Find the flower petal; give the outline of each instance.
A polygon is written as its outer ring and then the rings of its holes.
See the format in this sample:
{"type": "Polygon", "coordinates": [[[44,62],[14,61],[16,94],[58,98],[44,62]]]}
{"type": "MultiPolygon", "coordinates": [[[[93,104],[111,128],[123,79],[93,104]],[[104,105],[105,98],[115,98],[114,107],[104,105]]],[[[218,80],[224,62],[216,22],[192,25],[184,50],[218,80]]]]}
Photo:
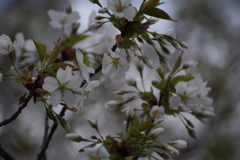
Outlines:
{"type": "Polygon", "coordinates": [[[58,106],[60,103],[62,99],[62,94],[61,90],[57,89],[59,90],[54,91],[51,96],[49,100],[49,104],[53,106],[58,106]]]}
{"type": "Polygon", "coordinates": [[[69,90],[64,90],[63,93],[63,99],[69,108],[75,107],[74,106],[76,103],[76,98],[73,92],[69,90]]]}
{"type": "Polygon", "coordinates": [[[44,80],[44,83],[42,87],[43,89],[49,92],[52,92],[59,88],[59,85],[57,79],[53,77],[48,76],[48,78],[47,76],[44,80]]]}

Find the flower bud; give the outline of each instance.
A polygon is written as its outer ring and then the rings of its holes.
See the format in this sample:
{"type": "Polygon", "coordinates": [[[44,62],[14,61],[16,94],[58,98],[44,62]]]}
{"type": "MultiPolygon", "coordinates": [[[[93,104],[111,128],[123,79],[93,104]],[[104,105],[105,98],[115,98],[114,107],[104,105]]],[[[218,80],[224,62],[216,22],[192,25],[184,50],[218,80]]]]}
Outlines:
{"type": "Polygon", "coordinates": [[[95,18],[95,20],[100,20],[106,18],[106,17],[101,16],[97,15],[95,18]]]}
{"type": "Polygon", "coordinates": [[[155,129],[151,131],[150,130],[149,136],[155,139],[156,138],[162,133],[164,132],[164,129],[160,127],[155,129]]]}
{"type": "Polygon", "coordinates": [[[188,45],[183,41],[180,39],[176,39],[176,40],[180,45],[182,47],[188,49],[188,45]]]}
{"type": "Polygon", "coordinates": [[[182,64],[182,69],[187,69],[191,68],[196,67],[196,65],[199,63],[196,61],[191,60],[193,61],[187,61],[182,64]]]}
{"type": "Polygon", "coordinates": [[[177,149],[185,149],[187,146],[187,142],[183,140],[177,140],[175,141],[167,143],[177,149]]]}
{"type": "Polygon", "coordinates": [[[215,113],[211,111],[205,110],[204,110],[199,114],[205,118],[211,118],[215,116],[215,113]]]}
{"type": "Polygon", "coordinates": [[[98,11],[98,13],[102,13],[103,14],[108,12],[108,10],[105,6],[104,8],[100,8],[98,11]]]}
{"type": "Polygon", "coordinates": [[[164,150],[173,155],[179,155],[179,151],[175,148],[167,144],[163,144],[165,145],[161,145],[160,148],[164,150]]]}
{"type": "Polygon", "coordinates": [[[70,1],[68,1],[67,4],[65,11],[65,12],[69,14],[70,13],[72,12],[72,9],[70,1]]]}
{"type": "Polygon", "coordinates": [[[127,74],[125,78],[126,82],[129,86],[136,86],[136,82],[134,78],[131,76],[127,74]]]}
{"type": "Polygon", "coordinates": [[[143,62],[148,68],[153,69],[154,67],[152,62],[149,58],[142,56],[138,56],[139,59],[143,61],[143,62]]]}
{"type": "Polygon", "coordinates": [[[79,135],[74,133],[70,133],[66,135],[66,139],[67,138],[73,141],[78,142],[80,142],[84,139],[79,135]]]}
{"type": "Polygon", "coordinates": [[[105,103],[105,107],[111,111],[112,111],[121,106],[121,103],[117,101],[113,100],[110,100],[112,101],[107,101],[109,102],[105,103]]]}
{"type": "Polygon", "coordinates": [[[123,109],[122,108],[122,112],[125,112],[127,117],[133,117],[133,116],[135,112],[134,113],[135,107],[130,106],[128,107],[127,107],[123,109]]]}
{"type": "Polygon", "coordinates": [[[98,127],[97,120],[94,121],[94,120],[87,118],[87,121],[91,127],[97,129],[98,127]]]}
{"type": "Polygon", "coordinates": [[[89,27],[89,29],[95,31],[99,29],[102,25],[104,23],[100,22],[93,22],[89,27]]]}

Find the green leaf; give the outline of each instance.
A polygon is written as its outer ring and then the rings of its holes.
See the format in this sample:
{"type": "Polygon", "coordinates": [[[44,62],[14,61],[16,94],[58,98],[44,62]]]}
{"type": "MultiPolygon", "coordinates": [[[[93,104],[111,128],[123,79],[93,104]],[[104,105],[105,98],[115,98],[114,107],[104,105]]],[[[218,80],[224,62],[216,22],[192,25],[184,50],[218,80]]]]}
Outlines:
{"type": "Polygon", "coordinates": [[[140,11],[144,11],[143,12],[147,10],[151,9],[161,4],[162,4],[164,3],[159,3],[160,0],[150,0],[145,3],[140,7],[140,11]]]}
{"type": "Polygon", "coordinates": [[[176,22],[176,20],[174,20],[164,11],[158,8],[151,8],[147,10],[144,12],[144,13],[150,16],[162,19],[174,21],[176,22]]]}
{"type": "Polygon", "coordinates": [[[88,37],[90,36],[88,35],[75,35],[73,36],[69,39],[64,42],[64,43],[66,46],[67,47],[71,47],[78,42],[83,40],[87,38],[88,37]]]}
{"type": "Polygon", "coordinates": [[[180,75],[182,76],[177,76],[172,79],[173,84],[174,83],[178,83],[180,81],[185,81],[183,82],[189,81],[195,78],[192,76],[184,75],[180,75]]]}
{"type": "Polygon", "coordinates": [[[32,39],[34,43],[38,53],[40,61],[43,62],[46,54],[46,46],[44,44],[37,42],[36,41],[32,39]]]}
{"type": "Polygon", "coordinates": [[[46,66],[48,66],[52,65],[55,60],[57,59],[60,52],[59,51],[60,49],[59,44],[59,43],[55,45],[57,46],[55,46],[53,51],[49,58],[48,57],[48,62],[47,62],[46,66]]]}
{"type": "Polygon", "coordinates": [[[179,68],[181,64],[182,60],[182,56],[184,52],[182,52],[178,58],[175,64],[172,69],[171,74],[170,72],[169,77],[171,77],[179,68]]]}
{"type": "Polygon", "coordinates": [[[152,128],[157,124],[152,123],[154,119],[154,117],[151,118],[144,122],[139,124],[139,125],[136,126],[136,129],[141,132],[142,131],[144,131],[152,128]]]}
{"type": "Polygon", "coordinates": [[[126,29],[125,28],[124,36],[129,38],[133,36],[138,29],[141,23],[140,21],[132,21],[134,22],[130,22],[126,29]]]}
{"type": "Polygon", "coordinates": [[[156,69],[156,70],[161,79],[164,79],[166,74],[166,73],[161,70],[161,68],[160,68],[156,69]]]}

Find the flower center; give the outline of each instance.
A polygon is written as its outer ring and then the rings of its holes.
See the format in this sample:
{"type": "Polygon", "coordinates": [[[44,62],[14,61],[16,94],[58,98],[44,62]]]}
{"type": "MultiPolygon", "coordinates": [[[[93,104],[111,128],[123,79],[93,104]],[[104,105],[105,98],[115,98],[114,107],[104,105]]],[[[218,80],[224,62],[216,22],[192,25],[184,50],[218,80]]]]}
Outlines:
{"type": "Polygon", "coordinates": [[[111,63],[113,64],[115,68],[118,68],[118,58],[113,58],[111,63]]]}
{"type": "Polygon", "coordinates": [[[116,5],[116,9],[119,13],[120,12],[122,11],[124,7],[122,5],[121,1],[119,0],[117,7],[116,5]]]}
{"type": "Polygon", "coordinates": [[[4,49],[8,51],[10,51],[10,49],[11,45],[9,43],[8,45],[1,47],[4,49]]]}

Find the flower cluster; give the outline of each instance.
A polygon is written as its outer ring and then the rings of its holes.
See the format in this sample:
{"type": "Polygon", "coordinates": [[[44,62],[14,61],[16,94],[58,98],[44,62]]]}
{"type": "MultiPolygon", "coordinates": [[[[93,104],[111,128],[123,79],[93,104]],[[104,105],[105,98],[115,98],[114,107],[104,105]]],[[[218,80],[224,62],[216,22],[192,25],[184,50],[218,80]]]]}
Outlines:
{"type": "MultiPolygon", "coordinates": [[[[66,109],[76,112],[82,107],[91,90],[100,85],[100,80],[91,81],[91,77],[100,72],[109,79],[114,81],[125,78],[125,85],[129,89],[125,90],[121,89],[114,92],[115,95],[123,96],[122,100],[111,100],[105,103],[105,107],[110,110],[121,109],[122,114],[125,118],[124,124],[125,130],[113,135],[101,136],[97,120],[86,119],[90,126],[97,131],[98,135],[94,135],[87,139],[75,133],[70,133],[65,136],[76,142],[86,142],[90,144],[80,150],[77,159],[95,159],[102,160],[113,159],[117,160],[124,159],[134,159],[150,157],[161,159],[170,159],[175,155],[179,155],[179,150],[187,148],[187,142],[183,140],[165,142],[158,139],[165,133],[162,124],[166,116],[178,116],[192,138],[197,139],[197,135],[194,129],[194,125],[182,114],[183,112],[191,114],[201,121],[205,118],[209,118],[215,115],[212,106],[212,99],[207,96],[211,89],[199,74],[193,74],[192,72],[197,63],[193,61],[182,64],[182,56],[188,45],[176,36],[173,27],[160,34],[149,30],[150,26],[155,24],[157,20],[150,17],[174,21],[167,13],[159,8],[160,0],[143,0],[139,9],[133,6],[130,0],[108,0],[105,7],[97,0],[89,0],[101,7],[98,12],[100,15],[93,14],[96,20],[90,19],[91,23],[88,30],[83,33],[78,33],[80,15],[68,6],[65,12],[49,10],[47,15],[51,18],[50,25],[54,28],[60,28],[62,32],[53,49],[47,50],[46,45],[34,40],[25,40],[23,33],[19,32],[15,35],[16,42],[12,42],[9,37],[3,34],[0,38],[0,54],[10,55],[16,73],[3,69],[7,74],[0,74],[0,84],[3,77],[14,79],[19,82],[27,89],[26,93],[19,98],[20,110],[25,107],[32,97],[35,102],[40,102],[44,104],[48,118],[54,121],[53,127],[60,124],[67,132],[71,132],[71,127],[62,116],[66,109]],[[147,51],[143,52],[141,44],[148,44],[154,49],[160,65],[154,66],[150,58],[145,56],[147,51]],[[104,35],[96,45],[89,46],[85,48],[77,44],[89,37],[94,37],[99,33],[104,35]],[[144,86],[151,79],[143,74],[145,66],[158,74],[158,78],[152,81],[150,87],[144,86]],[[130,75],[126,74],[133,65],[133,57],[136,61],[136,66],[142,86],[130,75]],[[172,66],[169,62],[165,54],[172,55],[177,50],[182,52],[172,66]],[[62,112],[58,115],[53,107],[63,107],[62,112]],[[16,54],[15,63],[11,54],[14,50],[16,54]],[[139,103],[133,102],[139,101],[142,105],[134,105],[139,103]],[[94,49],[95,46],[102,49],[94,49]],[[90,52],[88,48],[95,50],[90,52]]],[[[51,139],[53,129],[46,139],[51,139]]]]}

